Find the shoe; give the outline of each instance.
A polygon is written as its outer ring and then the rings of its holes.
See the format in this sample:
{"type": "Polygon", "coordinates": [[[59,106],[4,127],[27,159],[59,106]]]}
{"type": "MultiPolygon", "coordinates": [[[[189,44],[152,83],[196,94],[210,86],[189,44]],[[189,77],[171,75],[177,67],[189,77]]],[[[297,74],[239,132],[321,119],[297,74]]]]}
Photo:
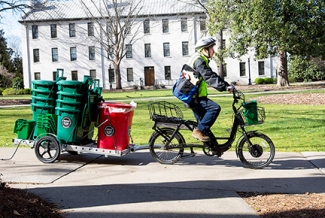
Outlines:
{"type": "Polygon", "coordinates": [[[193,137],[203,142],[210,142],[210,138],[202,133],[201,131],[195,128],[192,133],[192,137],[193,137]]]}

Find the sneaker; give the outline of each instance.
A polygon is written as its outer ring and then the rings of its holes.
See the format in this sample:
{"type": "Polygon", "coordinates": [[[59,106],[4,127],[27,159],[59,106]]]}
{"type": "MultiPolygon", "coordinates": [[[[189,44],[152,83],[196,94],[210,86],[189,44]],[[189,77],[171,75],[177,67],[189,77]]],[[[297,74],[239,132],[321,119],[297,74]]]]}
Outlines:
{"type": "Polygon", "coordinates": [[[194,129],[192,133],[192,137],[193,137],[203,142],[209,142],[210,140],[210,138],[202,133],[200,130],[196,129],[194,129]]]}

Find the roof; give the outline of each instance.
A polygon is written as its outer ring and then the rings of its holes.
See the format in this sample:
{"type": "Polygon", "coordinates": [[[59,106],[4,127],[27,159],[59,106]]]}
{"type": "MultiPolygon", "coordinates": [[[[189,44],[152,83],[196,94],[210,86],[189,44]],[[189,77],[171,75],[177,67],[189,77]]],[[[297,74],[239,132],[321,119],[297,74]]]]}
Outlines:
{"type": "MultiPolygon", "coordinates": [[[[101,8],[104,15],[107,13],[111,13],[114,15],[112,3],[108,0],[110,4],[107,4],[105,8],[102,3],[106,0],[67,0],[65,1],[50,1],[42,3],[38,3],[34,9],[26,13],[26,15],[21,18],[20,22],[27,21],[61,20],[82,19],[89,17],[101,17],[99,8],[101,8]],[[85,5],[87,5],[87,10],[85,5]]],[[[137,4],[134,14],[143,17],[143,16],[180,14],[193,13],[204,13],[204,9],[198,4],[193,4],[194,0],[122,0],[119,6],[122,12],[121,15],[126,16],[131,6],[134,9],[137,4]]]]}

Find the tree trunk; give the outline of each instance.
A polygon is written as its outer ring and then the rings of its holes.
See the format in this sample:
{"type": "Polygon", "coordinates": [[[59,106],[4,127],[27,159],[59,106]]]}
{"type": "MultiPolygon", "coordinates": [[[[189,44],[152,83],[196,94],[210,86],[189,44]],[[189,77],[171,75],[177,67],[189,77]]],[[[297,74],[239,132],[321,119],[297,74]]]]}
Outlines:
{"type": "Polygon", "coordinates": [[[279,51],[278,54],[278,73],[277,82],[277,86],[289,86],[288,76],[287,59],[287,55],[285,51],[279,51]]]}
{"type": "Polygon", "coordinates": [[[122,89],[121,79],[120,66],[121,65],[115,65],[114,63],[114,69],[116,77],[116,89],[122,89]]]}
{"type": "MultiPolygon", "coordinates": [[[[223,48],[223,33],[221,29],[219,33],[218,33],[216,37],[217,37],[217,42],[216,46],[218,47],[218,51],[222,50],[223,48]]],[[[224,78],[225,74],[224,76],[223,58],[218,58],[218,64],[217,62],[218,68],[218,75],[222,78],[224,78]]]]}

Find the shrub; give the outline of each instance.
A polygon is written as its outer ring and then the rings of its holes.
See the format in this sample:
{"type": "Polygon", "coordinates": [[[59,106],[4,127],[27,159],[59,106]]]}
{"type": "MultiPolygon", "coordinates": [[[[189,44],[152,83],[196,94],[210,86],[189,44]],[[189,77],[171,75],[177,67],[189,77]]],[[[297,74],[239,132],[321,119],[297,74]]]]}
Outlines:
{"type": "Polygon", "coordinates": [[[9,88],[5,89],[2,93],[3,96],[14,95],[16,95],[16,90],[13,88],[9,88]]]}
{"type": "Polygon", "coordinates": [[[139,86],[135,84],[134,86],[133,84],[133,89],[135,90],[139,90],[138,89],[139,86]]]}
{"type": "Polygon", "coordinates": [[[0,95],[2,95],[3,89],[4,88],[0,88],[0,95]]]}
{"type": "Polygon", "coordinates": [[[166,88],[164,84],[160,84],[160,86],[162,89],[166,88]]]}
{"type": "Polygon", "coordinates": [[[256,78],[255,81],[256,84],[264,84],[264,78],[256,78]]]}
{"type": "Polygon", "coordinates": [[[31,88],[26,88],[23,90],[23,94],[27,94],[25,95],[31,94],[31,88]]]}
{"type": "Polygon", "coordinates": [[[264,78],[264,83],[267,84],[273,84],[274,81],[273,78],[264,78]]]}

